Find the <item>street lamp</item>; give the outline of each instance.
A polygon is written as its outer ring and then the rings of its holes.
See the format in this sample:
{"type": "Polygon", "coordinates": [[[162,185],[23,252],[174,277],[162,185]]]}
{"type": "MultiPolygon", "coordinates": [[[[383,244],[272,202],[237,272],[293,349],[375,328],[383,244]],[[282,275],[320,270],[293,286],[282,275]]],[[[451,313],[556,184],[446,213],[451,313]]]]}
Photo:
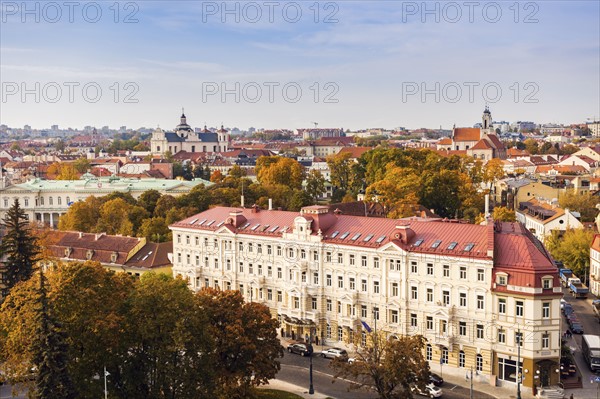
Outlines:
{"type": "MultiPolygon", "coordinates": [[[[313,360],[312,362],[314,348],[313,350],[310,354],[309,359],[309,394],[314,394],[313,379],[313,360]]],[[[310,330],[309,346],[310,344],[312,347],[312,332],[313,330],[311,325],[310,330]]]]}
{"type": "Polygon", "coordinates": [[[518,354],[517,367],[517,394],[516,399],[521,399],[521,369],[520,365],[521,361],[520,357],[521,337],[520,328],[517,333],[517,350],[518,354]]]}

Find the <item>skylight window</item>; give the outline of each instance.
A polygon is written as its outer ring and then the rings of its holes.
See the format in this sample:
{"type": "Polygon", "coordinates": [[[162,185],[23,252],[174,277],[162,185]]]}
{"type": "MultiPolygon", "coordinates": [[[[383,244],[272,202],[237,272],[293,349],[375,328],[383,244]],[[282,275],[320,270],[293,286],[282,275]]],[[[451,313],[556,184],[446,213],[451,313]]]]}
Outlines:
{"type": "Polygon", "coordinates": [[[366,242],[370,241],[373,237],[373,234],[370,234],[366,236],[363,241],[366,242]]]}
{"type": "Polygon", "coordinates": [[[250,223],[248,223],[250,222],[246,223],[240,228],[243,229],[244,229],[248,227],[249,225],[250,227],[250,223]]]}
{"type": "Polygon", "coordinates": [[[198,227],[199,226],[203,225],[206,221],[208,219],[204,219],[198,223],[198,227]]]}
{"type": "Polygon", "coordinates": [[[342,239],[342,240],[346,238],[351,233],[349,232],[345,232],[344,235],[343,233],[341,237],[340,235],[340,239],[342,239]]]}
{"type": "Polygon", "coordinates": [[[470,243],[465,246],[464,251],[470,251],[474,248],[475,244],[474,243],[470,243]]]}
{"type": "Polygon", "coordinates": [[[452,250],[457,246],[457,242],[451,242],[447,248],[448,250],[452,250]]]}
{"type": "Polygon", "coordinates": [[[264,227],[260,230],[263,232],[267,230],[270,226],[268,223],[267,225],[263,226],[264,227]]]}
{"type": "Polygon", "coordinates": [[[337,236],[339,233],[339,231],[335,231],[331,236],[331,238],[333,238],[337,237],[337,236]]]}
{"type": "Polygon", "coordinates": [[[288,226],[284,226],[280,231],[281,232],[283,232],[281,233],[287,232],[288,228],[288,226]]]}
{"type": "Polygon", "coordinates": [[[280,227],[277,225],[273,227],[269,230],[269,233],[273,233],[280,227]]]}
{"type": "Polygon", "coordinates": [[[416,247],[420,246],[423,242],[424,240],[422,239],[417,240],[414,244],[415,248],[416,247]]]}
{"type": "Polygon", "coordinates": [[[218,224],[217,224],[216,228],[217,226],[217,228],[222,226],[224,223],[224,221],[222,221],[218,224]]]}
{"type": "Polygon", "coordinates": [[[385,234],[384,236],[379,237],[376,241],[376,243],[380,243],[384,241],[386,238],[385,234]]]}
{"type": "Polygon", "coordinates": [[[260,225],[261,224],[257,224],[250,229],[253,231],[255,231],[260,225]]]}
{"type": "Polygon", "coordinates": [[[198,218],[196,218],[192,220],[188,223],[191,225],[195,223],[197,220],[198,222],[198,218]]]}
{"type": "Polygon", "coordinates": [[[212,225],[215,221],[216,220],[212,220],[208,222],[205,226],[206,227],[208,227],[212,225]]]}
{"type": "Polygon", "coordinates": [[[436,240],[431,246],[431,248],[438,248],[441,243],[441,240],[436,240]]]}
{"type": "Polygon", "coordinates": [[[358,233],[354,235],[351,239],[353,241],[357,240],[361,235],[361,233],[358,233]]]}

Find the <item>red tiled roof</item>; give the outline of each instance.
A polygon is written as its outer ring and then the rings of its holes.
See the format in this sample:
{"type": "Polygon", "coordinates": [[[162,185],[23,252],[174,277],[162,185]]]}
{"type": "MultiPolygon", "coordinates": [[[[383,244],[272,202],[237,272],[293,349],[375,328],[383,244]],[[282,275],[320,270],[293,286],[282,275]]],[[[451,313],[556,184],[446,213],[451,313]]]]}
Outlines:
{"type": "Polygon", "coordinates": [[[475,150],[485,150],[492,149],[492,147],[486,140],[482,139],[481,139],[470,149],[475,150]]]}
{"type": "Polygon", "coordinates": [[[439,145],[450,145],[452,144],[452,140],[449,138],[443,138],[436,143],[439,145]]]}
{"type": "Polygon", "coordinates": [[[87,260],[87,250],[93,250],[93,255],[90,260],[106,263],[124,264],[129,253],[139,244],[141,239],[133,237],[117,236],[102,234],[71,232],[55,232],[59,237],[55,243],[48,247],[57,258],[66,258],[65,253],[66,249],[71,248],[72,250],[68,258],[76,260],[87,260]],[[111,255],[116,252],[118,255],[116,261],[112,262],[111,255]]]}
{"type": "Polygon", "coordinates": [[[476,141],[480,140],[481,136],[481,132],[479,128],[455,128],[453,132],[453,138],[454,142],[467,141],[476,141]]]}
{"type": "Polygon", "coordinates": [[[600,234],[596,234],[592,242],[591,247],[593,249],[600,252],[600,234]]]}
{"type": "Polygon", "coordinates": [[[500,150],[504,149],[506,147],[504,145],[500,140],[495,134],[488,134],[490,135],[486,135],[485,138],[490,141],[492,147],[493,147],[500,150]]]}
{"type": "Polygon", "coordinates": [[[507,150],[507,156],[510,157],[527,156],[530,154],[525,150],[520,150],[515,147],[513,147],[508,149],[507,150]]]}
{"type": "Polygon", "coordinates": [[[171,262],[168,258],[168,254],[173,251],[173,244],[171,240],[170,242],[156,243],[147,243],[133,256],[126,262],[126,266],[141,268],[156,268],[170,266],[171,262]]]}
{"type": "Polygon", "coordinates": [[[340,150],[340,153],[350,153],[351,158],[359,158],[366,152],[370,151],[373,148],[369,147],[345,147],[340,150]]]}

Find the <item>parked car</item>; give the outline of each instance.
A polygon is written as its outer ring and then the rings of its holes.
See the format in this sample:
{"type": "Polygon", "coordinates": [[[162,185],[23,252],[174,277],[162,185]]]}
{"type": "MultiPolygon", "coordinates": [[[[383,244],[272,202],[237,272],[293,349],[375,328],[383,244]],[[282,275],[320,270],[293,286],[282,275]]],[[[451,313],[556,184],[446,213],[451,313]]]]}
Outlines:
{"type": "Polygon", "coordinates": [[[295,344],[290,344],[287,348],[288,352],[291,353],[299,354],[303,356],[311,356],[313,352],[313,348],[312,345],[308,344],[309,345],[302,343],[293,343],[295,344]]]}
{"type": "Polygon", "coordinates": [[[564,305],[561,310],[562,310],[563,314],[568,315],[566,314],[574,313],[574,309],[573,309],[572,305],[571,305],[567,303],[567,304],[564,305]]]}
{"type": "Polygon", "coordinates": [[[348,357],[348,363],[352,363],[350,364],[357,362],[363,362],[363,360],[359,358],[350,357],[349,359],[348,357]]]}
{"type": "Polygon", "coordinates": [[[436,386],[441,386],[444,382],[443,378],[438,375],[434,373],[430,373],[429,382],[435,385],[436,386]]]}
{"type": "Polygon", "coordinates": [[[321,357],[333,359],[336,358],[343,360],[348,360],[348,354],[346,350],[340,348],[336,348],[334,347],[321,352],[321,357]]]}
{"type": "Polygon", "coordinates": [[[584,332],[583,326],[578,322],[574,322],[570,325],[570,329],[573,333],[578,334],[583,334],[584,332]]]}
{"type": "Polygon", "coordinates": [[[431,383],[425,386],[425,391],[423,391],[417,386],[412,386],[411,389],[412,391],[421,396],[429,397],[430,398],[438,398],[442,396],[442,390],[434,385],[434,384],[431,383]]]}

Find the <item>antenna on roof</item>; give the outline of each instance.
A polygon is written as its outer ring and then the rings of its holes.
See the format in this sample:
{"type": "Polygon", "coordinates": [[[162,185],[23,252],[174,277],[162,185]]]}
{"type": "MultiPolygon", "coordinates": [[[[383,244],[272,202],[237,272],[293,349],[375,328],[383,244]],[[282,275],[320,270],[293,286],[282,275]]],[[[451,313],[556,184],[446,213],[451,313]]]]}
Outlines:
{"type": "Polygon", "coordinates": [[[317,129],[318,125],[318,122],[310,122],[315,125],[315,129],[317,129]]]}

